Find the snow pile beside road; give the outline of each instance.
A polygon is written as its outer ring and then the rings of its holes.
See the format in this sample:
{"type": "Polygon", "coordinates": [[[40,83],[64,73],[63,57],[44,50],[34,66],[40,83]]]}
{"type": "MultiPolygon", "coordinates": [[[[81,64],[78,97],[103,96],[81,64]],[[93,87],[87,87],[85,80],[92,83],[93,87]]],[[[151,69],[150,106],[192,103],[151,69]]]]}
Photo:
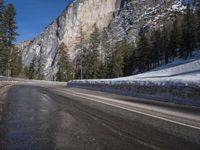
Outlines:
{"type": "Polygon", "coordinates": [[[0,89],[6,86],[11,84],[13,82],[4,81],[0,81],[0,89]]]}
{"type": "Polygon", "coordinates": [[[81,80],[69,81],[68,86],[85,88],[105,91],[134,96],[139,96],[151,98],[157,98],[160,100],[168,101],[176,103],[183,104],[198,106],[200,107],[200,59],[193,59],[185,61],[183,60],[177,60],[170,65],[159,68],[153,71],[141,74],[126,77],[111,79],[89,80],[81,80]]]}
{"type": "Polygon", "coordinates": [[[59,87],[66,87],[67,83],[68,82],[59,82],[53,81],[39,80],[32,80],[17,78],[12,78],[13,81],[17,81],[21,84],[27,84],[38,85],[48,87],[56,87],[54,86],[59,87]]]}
{"type": "Polygon", "coordinates": [[[153,85],[166,86],[169,84],[171,85],[172,84],[178,86],[177,84],[178,82],[181,86],[185,85],[186,86],[191,85],[195,86],[200,87],[200,60],[197,60],[192,62],[161,70],[156,71],[152,71],[150,72],[132,76],[119,78],[111,79],[88,80],[78,80],[70,81],[69,84],[97,84],[95,83],[103,84],[101,83],[108,84],[122,84],[126,83],[130,84],[145,85],[149,86],[153,85]]]}
{"type": "Polygon", "coordinates": [[[133,83],[138,82],[138,84],[143,84],[147,85],[150,84],[154,84],[164,86],[168,84],[173,84],[177,85],[178,83],[186,86],[191,85],[195,86],[200,87],[200,60],[196,60],[198,61],[195,61],[181,65],[180,65],[166,69],[155,71],[150,72],[133,76],[121,78],[112,79],[112,82],[118,81],[119,82],[128,82],[130,83],[135,82],[133,83]]]}
{"type": "Polygon", "coordinates": [[[67,83],[68,82],[58,82],[54,81],[38,80],[31,80],[19,78],[14,78],[0,77],[0,87],[7,84],[13,84],[11,83],[20,84],[27,84],[36,85],[48,87],[66,87],[67,83]]]}

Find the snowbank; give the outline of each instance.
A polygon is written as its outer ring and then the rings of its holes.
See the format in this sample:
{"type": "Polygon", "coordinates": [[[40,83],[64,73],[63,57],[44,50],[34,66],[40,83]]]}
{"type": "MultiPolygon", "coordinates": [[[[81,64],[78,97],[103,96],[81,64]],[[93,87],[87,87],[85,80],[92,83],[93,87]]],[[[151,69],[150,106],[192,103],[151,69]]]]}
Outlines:
{"type": "Polygon", "coordinates": [[[200,59],[196,60],[186,60],[188,61],[181,60],[177,60],[167,67],[160,68],[153,71],[137,75],[126,77],[111,79],[89,80],[76,80],[68,82],[68,86],[73,87],[78,87],[90,89],[94,90],[98,90],[117,93],[120,94],[135,96],[151,98],[163,101],[167,101],[175,103],[189,105],[196,106],[200,107],[200,59]]]}
{"type": "Polygon", "coordinates": [[[56,87],[54,86],[59,87],[66,87],[67,83],[68,82],[61,82],[53,81],[39,80],[30,80],[26,79],[28,80],[24,79],[16,78],[12,78],[12,80],[17,81],[19,81],[19,84],[28,84],[47,87],[56,87]]]}
{"type": "Polygon", "coordinates": [[[67,83],[68,82],[58,82],[54,81],[38,80],[31,80],[19,78],[14,78],[0,77],[0,88],[1,86],[1,85],[6,84],[12,83],[19,84],[28,84],[40,86],[51,87],[66,87],[67,83]]]}

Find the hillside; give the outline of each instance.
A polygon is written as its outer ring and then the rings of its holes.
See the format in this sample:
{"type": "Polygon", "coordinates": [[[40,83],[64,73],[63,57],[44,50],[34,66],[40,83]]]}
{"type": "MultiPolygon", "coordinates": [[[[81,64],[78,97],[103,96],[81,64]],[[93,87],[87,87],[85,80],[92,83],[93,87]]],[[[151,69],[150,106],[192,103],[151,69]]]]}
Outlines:
{"type": "MultiPolygon", "coordinates": [[[[46,80],[54,80],[59,69],[58,62],[60,58],[60,54],[58,52],[59,47],[63,43],[66,45],[70,59],[73,64],[77,64],[77,61],[80,54],[80,48],[85,47],[87,48],[90,42],[90,36],[94,31],[96,26],[99,31],[100,43],[103,43],[97,46],[101,54],[106,53],[101,48],[105,43],[104,38],[107,44],[114,46],[116,42],[125,39],[130,43],[136,43],[138,36],[141,32],[147,32],[154,29],[161,28],[166,21],[170,22],[177,13],[183,12],[186,8],[187,1],[179,0],[150,0],[146,1],[136,0],[98,0],[94,2],[93,0],[76,0],[67,7],[60,16],[47,27],[44,31],[31,41],[26,41],[18,45],[18,47],[22,53],[22,61],[24,67],[29,67],[34,57],[41,57],[42,68],[39,74],[43,74],[46,80]],[[106,38],[104,37],[106,32],[106,38]]],[[[102,56],[101,60],[105,56],[102,56]]],[[[114,48],[110,48],[110,50],[114,48]]]]}
{"type": "Polygon", "coordinates": [[[165,65],[152,71],[146,73],[120,78],[111,79],[91,80],[77,80],[69,82],[68,86],[77,87],[107,91],[122,94],[142,97],[155,98],[166,101],[182,104],[187,104],[196,106],[200,106],[199,96],[200,84],[200,50],[194,52],[194,54],[192,58],[188,60],[178,59],[178,58],[173,62],[167,65],[165,65]]]}

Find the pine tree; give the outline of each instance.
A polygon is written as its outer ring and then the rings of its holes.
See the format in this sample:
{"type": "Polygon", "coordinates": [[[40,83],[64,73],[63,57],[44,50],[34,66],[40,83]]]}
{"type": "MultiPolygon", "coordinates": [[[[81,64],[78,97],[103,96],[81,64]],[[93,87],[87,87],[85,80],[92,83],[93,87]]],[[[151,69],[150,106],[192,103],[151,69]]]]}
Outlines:
{"type": "Polygon", "coordinates": [[[0,73],[1,75],[5,75],[6,66],[7,62],[7,56],[6,52],[7,54],[6,48],[7,50],[6,43],[6,15],[5,17],[6,13],[6,8],[4,4],[4,1],[2,0],[0,0],[0,73]]]}
{"type": "Polygon", "coordinates": [[[82,50],[79,51],[79,54],[78,52],[74,60],[75,70],[74,68],[75,72],[75,79],[81,79],[81,66],[82,68],[82,75],[83,78],[86,78],[84,77],[83,76],[85,75],[83,74],[85,69],[84,60],[85,55],[84,50],[85,49],[83,46],[82,50]]]}
{"type": "Polygon", "coordinates": [[[143,72],[147,70],[148,70],[149,63],[148,60],[149,55],[150,51],[150,47],[149,42],[145,34],[141,34],[140,37],[140,39],[138,43],[136,51],[137,63],[138,68],[139,72],[143,72]]]}
{"type": "Polygon", "coordinates": [[[182,23],[182,34],[181,43],[180,56],[186,59],[190,56],[192,55],[192,51],[194,50],[195,46],[195,37],[194,32],[195,34],[195,29],[194,25],[195,25],[194,21],[195,21],[194,15],[189,5],[188,4],[186,14],[184,14],[184,17],[182,23]]]}
{"type": "Polygon", "coordinates": [[[100,72],[101,62],[99,56],[100,58],[99,48],[98,50],[100,42],[99,34],[99,30],[95,24],[94,26],[94,32],[91,34],[90,39],[90,45],[85,55],[86,60],[85,61],[85,67],[84,65],[85,75],[86,79],[92,78],[90,79],[95,79],[100,77],[100,72]]]}
{"type": "Polygon", "coordinates": [[[94,32],[92,33],[90,38],[91,44],[90,43],[91,54],[90,56],[92,60],[91,60],[93,64],[91,69],[93,70],[92,77],[93,79],[98,78],[99,78],[100,67],[101,63],[99,58],[100,56],[99,49],[98,49],[100,42],[99,34],[99,30],[97,26],[96,27],[96,23],[94,27],[94,32]]]}
{"type": "Polygon", "coordinates": [[[181,21],[179,17],[176,17],[173,23],[172,29],[170,35],[169,45],[169,49],[170,59],[172,60],[179,55],[178,53],[180,48],[181,38],[181,24],[180,26],[181,21]]]}
{"type": "Polygon", "coordinates": [[[109,37],[107,32],[104,28],[102,36],[102,40],[101,44],[102,43],[101,47],[103,52],[103,62],[102,66],[103,70],[104,74],[103,72],[104,76],[102,77],[107,78],[111,78],[112,74],[111,70],[112,66],[111,64],[113,53],[111,45],[109,41],[109,37]]]}
{"type": "Polygon", "coordinates": [[[17,27],[16,26],[16,22],[15,20],[16,16],[16,12],[15,8],[11,2],[10,5],[9,3],[6,9],[6,21],[7,29],[6,36],[8,49],[7,50],[7,76],[10,76],[11,74],[11,63],[13,58],[10,56],[14,56],[12,54],[15,49],[14,46],[13,42],[16,40],[16,36],[18,35],[16,31],[17,27]]]}
{"type": "Polygon", "coordinates": [[[161,34],[162,34],[161,30],[157,29],[159,30],[153,31],[151,38],[153,40],[151,41],[153,54],[152,60],[153,58],[153,68],[160,66],[161,56],[162,58],[162,52],[161,47],[162,41],[161,34]]]}
{"type": "Polygon", "coordinates": [[[170,56],[169,51],[169,44],[168,46],[169,42],[169,33],[168,35],[167,25],[164,25],[162,32],[162,45],[163,57],[165,61],[165,64],[168,64],[169,62],[169,54],[170,56]]]}
{"type": "Polygon", "coordinates": [[[12,54],[11,57],[12,58],[11,63],[11,76],[14,77],[18,77],[20,74],[22,70],[22,62],[21,55],[18,49],[15,48],[15,49],[12,54]]]}
{"type": "Polygon", "coordinates": [[[27,66],[26,65],[23,69],[23,75],[27,78],[29,78],[29,67],[27,66]]]}
{"type": "Polygon", "coordinates": [[[0,0],[0,74],[10,76],[18,76],[22,68],[21,57],[18,50],[15,47],[14,43],[16,39],[17,34],[16,29],[17,29],[16,24],[16,20],[15,22],[16,16],[16,11],[14,7],[11,3],[6,6],[4,5],[4,1],[2,0],[0,0]]]}
{"type": "Polygon", "coordinates": [[[43,56],[43,51],[41,48],[38,56],[36,56],[35,65],[35,69],[34,67],[35,72],[34,75],[34,79],[39,80],[43,80],[44,78],[44,76],[42,72],[44,70],[42,70],[44,66],[43,61],[42,54],[43,56]]]}
{"type": "Polygon", "coordinates": [[[29,66],[27,76],[28,74],[28,79],[34,79],[35,75],[35,71],[36,63],[37,56],[35,54],[32,60],[32,61],[29,66]]]}
{"type": "Polygon", "coordinates": [[[200,0],[196,0],[196,3],[198,3],[198,6],[196,6],[196,38],[197,46],[200,47],[200,0]]]}
{"type": "Polygon", "coordinates": [[[123,42],[118,42],[117,44],[116,42],[115,49],[112,59],[112,78],[122,77],[124,75],[123,71],[124,67],[124,52],[122,48],[123,46],[123,42]]]}
{"type": "MultiPolygon", "coordinates": [[[[41,49],[39,55],[34,54],[36,55],[34,55],[32,60],[29,66],[30,67],[26,66],[22,69],[22,64],[20,63],[22,63],[21,59],[21,55],[19,55],[18,59],[16,56],[14,60],[16,60],[13,62],[16,62],[14,65],[15,67],[16,65],[20,67],[17,68],[20,68],[22,73],[23,73],[23,75],[29,79],[42,80],[44,79],[44,75],[42,73],[42,68],[44,67],[43,63],[42,56],[43,51],[41,49]],[[18,61],[18,65],[17,62],[15,61],[18,61]]],[[[11,68],[13,68],[12,66],[11,68]]]]}
{"type": "Polygon", "coordinates": [[[123,40],[123,43],[122,48],[124,52],[124,59],[123,57],[124,61],[124,65],[123,72],[124,76],[127,76],[132,75],[133,65],[135,60],[131,60],[133,59],[135,49],[134,44],[130,43],[127,42],[127,40],[123,40]]]}
{"type": "Polygon", "coordinates": [[[116,77],[127,76],[132,74],[133,64],[133,60],[132,62],[133,56],[133,49],[134,49],[132,45],[128,43],[127,42],[125,38],[124,40],[120,41],[115,44],[115,48],[114,53],[112,56],[112,73],[112,77],[116,77]]]}
{"type": "Polygon", "coordinates": [[[0,1],[0,42],[1,50],[3,48],[4,40],[3,40],[5,36],[5,23],[4,25],[5,19],[5,15],[4,17],[5,13],[5,9],[4,2],[1,0],[0,1]]]}
{"type": "Polygon", "coordinates": [[[4,1],[2,0],[0,0],[0,43],[1,49],[3,45],[4,47],[4,43],[2,42],[5,42],[5,33],[6,35],[5,31],[6,33],[5,19],[6,9],[4,5],[4,1]]]}
{"type": "Polygon", "coordinates": [[[57,77],[57,81],[68,81],[73,79],[74,78],[73,75],[74,74],[73,67],[70,61],[68,53],[68,49],[64,43],[62,43],[59,48],[58,50],[59,56],[60,57],[58,63],[59,69],[56,76],[57,77]]]}

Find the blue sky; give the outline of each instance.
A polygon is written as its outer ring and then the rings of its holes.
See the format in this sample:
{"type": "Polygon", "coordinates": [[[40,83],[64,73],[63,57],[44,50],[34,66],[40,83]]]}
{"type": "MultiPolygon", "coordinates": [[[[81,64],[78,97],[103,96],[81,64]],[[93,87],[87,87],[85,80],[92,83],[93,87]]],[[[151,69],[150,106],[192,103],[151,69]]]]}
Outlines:
{"type": "Polygon", "coordinates": [[[18,33],[20,34],[17,38],[17,43],[21,42],[25,40],[31,40],[41,32],[43,31],[45,27],[49,24],[61,14],[62,12],[72,0],[3,0],[7,3],[12,3],[14,4],[17,11],[17,19],[18,33]]]}

